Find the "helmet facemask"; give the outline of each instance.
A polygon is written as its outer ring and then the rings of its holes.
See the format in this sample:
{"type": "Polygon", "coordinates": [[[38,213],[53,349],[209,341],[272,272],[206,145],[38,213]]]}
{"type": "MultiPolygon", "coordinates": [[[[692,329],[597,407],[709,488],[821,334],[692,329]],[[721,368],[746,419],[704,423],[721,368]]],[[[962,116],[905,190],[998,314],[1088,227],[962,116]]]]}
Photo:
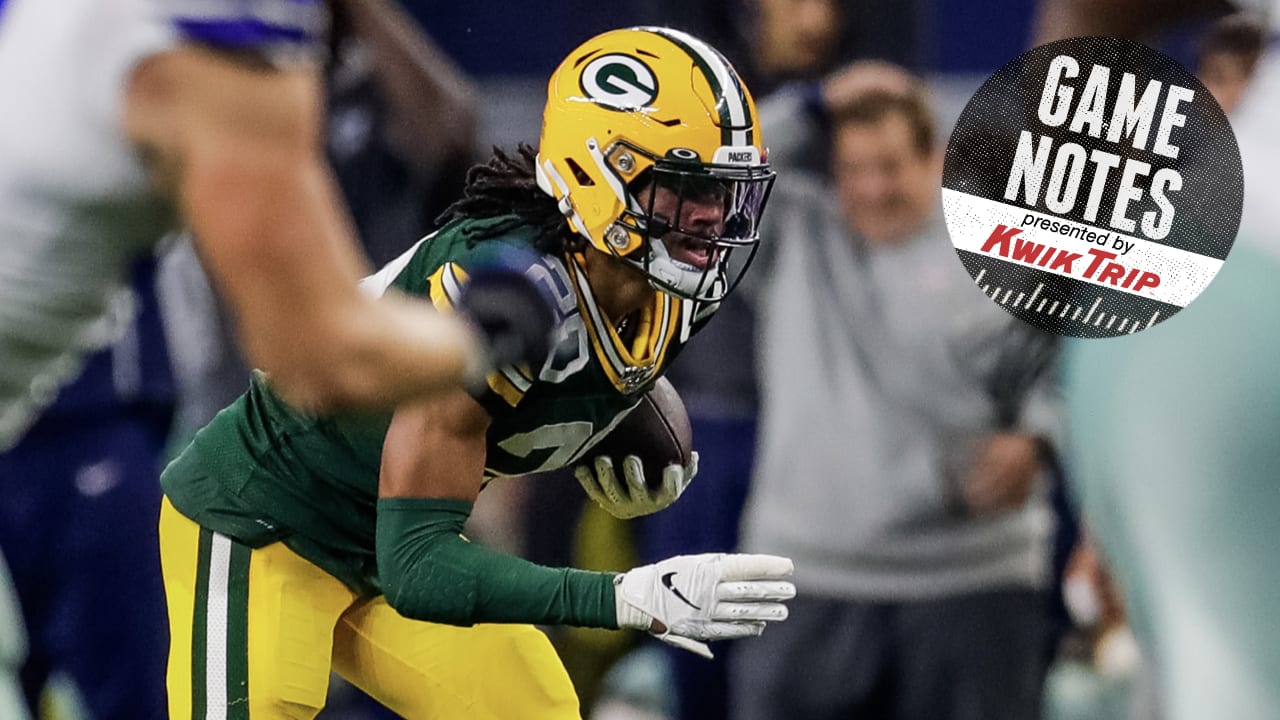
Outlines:
{"type": "Polygon", "coordinates": [[[548,81],[548,100],[544,112],[537,173],[539,187],[556,199],[571,229],[588,240],[592,248],[608,253],[644,273],[656,289],[697,302],[716,303],[735,287],[756,253],[759,219],[775,176],[767,162],[754,101],[735,70],[719,52],[694,36],[669,28],[641,27],[609,31],[589,40],[569,54],[548,81]]]}
{"type": "Polygon", "coordinates": [[[631,152],[642,156],[652,164],[626,187],[626,209],[606,234],[607,245],[614,255],[644,272],[656,288],[689,300],[718,303],[738,284],[758,250],[758,224],[776,174],[765,164],[744,165],[701,162],[692,150],[676,149],[659,159],[621,140],[605,155],[612,161],[631,152]],[[639,249],[624,256],[615,248],[630,245],[629,233],[642,237],[639,249]]]}

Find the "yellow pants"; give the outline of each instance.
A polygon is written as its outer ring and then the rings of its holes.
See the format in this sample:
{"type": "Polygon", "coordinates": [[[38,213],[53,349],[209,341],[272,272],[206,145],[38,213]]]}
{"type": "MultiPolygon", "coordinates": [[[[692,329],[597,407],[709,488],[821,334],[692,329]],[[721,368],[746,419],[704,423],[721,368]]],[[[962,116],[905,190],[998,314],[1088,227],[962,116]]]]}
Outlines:
{"type": "Polygon", "coordinates": [[[313,718],[324,705],[331,669],[392,710],[409,719],[468,720],[579,719],[578,702],[567,672],[544,634],[530,625],[487,624],[465,628],[411,620],[400,615],[381,597],[362,601],[339,581],[279,543],[255,550],[203,528],[177,512],[166,498],[160,515],[160,543],[171,634],[167,676],[170,718],[239,719],[313,718]]]}

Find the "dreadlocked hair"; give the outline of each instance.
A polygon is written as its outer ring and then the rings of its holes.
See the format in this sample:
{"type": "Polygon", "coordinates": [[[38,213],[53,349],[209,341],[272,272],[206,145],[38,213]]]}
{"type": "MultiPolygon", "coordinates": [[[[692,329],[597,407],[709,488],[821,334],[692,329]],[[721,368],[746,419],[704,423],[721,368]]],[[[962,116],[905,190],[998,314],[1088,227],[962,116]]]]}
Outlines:
{"type": "Polygon", "coordinates": [[[472,219],[509,218],[505,222],[464,229],[469,247],[486,238],[497,237],[517,227],[530,227],[536,230],[533,246],[544,253],[559,254],[581,250],[585,245],[585,239],[572,231],[554,199],[538,187],[535,172],[537,150],[521,142],[512,156],[498,147],[493,147],[493,155],[487,163],[473,166],[468,172],[463,197],[449,206],[437,220],[439,226],[455,219],[472,219]]]}

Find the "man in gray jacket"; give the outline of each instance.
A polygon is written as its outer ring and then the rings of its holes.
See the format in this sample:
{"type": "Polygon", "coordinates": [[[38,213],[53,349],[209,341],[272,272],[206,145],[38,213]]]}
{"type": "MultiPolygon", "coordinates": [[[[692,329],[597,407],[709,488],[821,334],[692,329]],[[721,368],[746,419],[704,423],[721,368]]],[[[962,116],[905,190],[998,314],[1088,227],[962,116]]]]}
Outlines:
{"type": "MultiPolygon", "coordinates": [[[[758,461],[743,526],[743,545],[793,557],[799,592],[788,622],[738,650],[733,670],[734,717],[750,720],[788,717],[917,720],[1032,720],[1037,714],[1047,652],[1050,514],[1042,478],[1061,429],[1053,372],[1054,340],[997,308],[972,282],[949,243],[940,208],[941,154],[922,83],[895,69],[886,82],[871,83],[830,109],[832,186],[820,180],[781,178],[771,201],[771,240],[750,279],[759,314],[758,341],[762,396],[758,461]]],[[[776,144],[792,142],[784,121],[770,125],[776,144]]]]}

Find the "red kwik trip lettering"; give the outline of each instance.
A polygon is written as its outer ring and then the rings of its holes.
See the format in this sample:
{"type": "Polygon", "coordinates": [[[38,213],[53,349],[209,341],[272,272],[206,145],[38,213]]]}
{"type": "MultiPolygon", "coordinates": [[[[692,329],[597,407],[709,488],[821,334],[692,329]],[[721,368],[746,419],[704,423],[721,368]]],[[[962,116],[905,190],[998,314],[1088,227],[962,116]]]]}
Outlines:
{"type": "Polygon", "coordinates": [[[1108,282],[1115,286],[1121,286],[1127,268],[1118,263],[1109,263],[1099,274],[1097,279],[1099,283],[1108,282]]]}
{"type": "Polygon", "coordinates": [[[1161,281],[1160,277],[1156,274],[1148,271],[1142,271],[1138,268],[1134,268],[1125,279],[1121,287],[1128,289],[1132,283],[1132,289],[1136,291],[1145,287],[1156,287],[1160,285],[1161,281]]]}
{"type": "Polygon", "coordinates": [[[1060,249],[1058,255],[1049,267],[1049,271],[1055,271],[1060,269],[1063,273],[1072,274],[1072,264],[1074,260],[1082,258],[1082,255],[1078,253],[1070,253],[1060,249]]]}
{"type": "Polygon", "coordinates": [[[1002,224],[998,224],[981,248],[981,252],[990,252],[992,248],[998,245],[999,247],[998,253],[1002,256],[1007,257],[1010,255],[1010,243],[1014,236],[1018,235],[1022,232],[1022,228],[1010,228],[1002,224]]]}
{"type": "Polygon", "coordinates": [[[1156,274],[1148,271],[1144,271],[1135,284],[1133,289],[1137,291],[1147,287],[1157,287],[1161,282],[1160,277],[1156,274]]]}
{"type": "Polygon", "coordinates": [[[1045,249],[1043,245],[1026,240],[1022,238],[1017,238],[1014,244],[1014,248],[1012,254],[1012,259],[1021,261],[1031,264],[1035,262],[1041,251],[1045,249]]]}
{"type": "Polygon", "coordinates": [[[1094,260],[1089,265],[1084,274],[1084,278],[1092,278],[1093,274],[1099,267],[1104,260],[1114,260],[1117,254],[1098,249],[1090,249],[1086,252],[1094,256],[1094,260]]]}

